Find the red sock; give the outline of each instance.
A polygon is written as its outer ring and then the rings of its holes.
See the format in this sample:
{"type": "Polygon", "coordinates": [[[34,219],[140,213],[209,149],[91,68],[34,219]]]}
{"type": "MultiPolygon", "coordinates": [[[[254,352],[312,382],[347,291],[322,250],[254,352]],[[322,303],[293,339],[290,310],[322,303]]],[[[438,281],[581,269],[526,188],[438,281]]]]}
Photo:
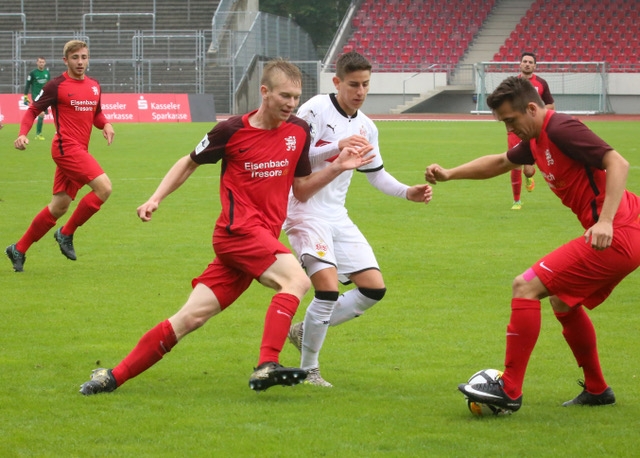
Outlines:
{"type": "Polygon", "coordinates": [[[61,230],[62,234],[69,236],[75,233],[76,229],[87,221],[97,212],[98,212],[101,206],[104,202],[92,191],[91,191],[81,199],[76,209],[61,230]]]}
{"type": "Polygon", "coordinates": [[[285,343],[292,319],[296,312],[300,302],[299,298],[287,293],[279,293],[274,295],[267,311],[266,315],[258,365],[267,362],[274,362],[279,363],[279,355],[285,343]]]}
{"type": "Polygon", "coordinates": [[[599,360],[596,341],[596,334],[591,320],[582,306],[577,306],[572,308],[569,312],[554,314],[563,327],[562,333],[565,339],[572,351],[579,367],[582,367],[588,392],[595,394],[601,394],[608,386],[604,379],[599,360]]]}
{"type": "Polygon", "coordinates": [[[521,395],[524,378],[529,359],[539,336],[541,325],[541,309],[539,300],[513,298],[511,304],[512,311],[509,323],[507,327],[505,363],[505,370],[503,376],[505,393],[515,399],[521,395]]]}
{"type": "Polygon", "coordinates": [[[55,226],[56,220],[47,206],[36,215],[25,234],[22,237],[16,244],[16,249],[22,253],[26,253],[32,244],[39,240],[50,230],[55,226]]]}
{"type": "Polygon", "coordinates": [[[138,343],[134,348],[112,371],[118,386],[135,377],[149,368],[156,363],[177,344],[177,339],[171,324],[169,320],[165,320],[144,334],[138,343]]]}
{"type": "Polygon", "coordinates": [[[511,169],[511,182],[513,197],[513,201],[519,201],[521,196],[522,178],[522,172],[521,168],[511,169]]]}

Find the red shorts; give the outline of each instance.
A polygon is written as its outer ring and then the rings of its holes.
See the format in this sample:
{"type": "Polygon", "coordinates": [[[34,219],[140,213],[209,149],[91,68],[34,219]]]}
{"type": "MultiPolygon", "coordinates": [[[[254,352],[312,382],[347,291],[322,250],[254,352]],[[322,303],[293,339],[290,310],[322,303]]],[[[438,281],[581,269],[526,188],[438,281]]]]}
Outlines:
{"type": "Polygon", "coordinates": [[[569,306],[582,304],[588,308],[593,309],[604,301],[623,278],[636,269],[640,264],[640,225],[637,221],[632,224],[614,229],[614,236],[612,246],[604,250],[596,250],[582,237],[577,238],[558,248],[535,263],[532,268],[551,295],[556,295],[569,306]]]}
{"type": "Polygon", "coordinates": [[[213,244],[216,257],[208,266],[202,274],[192,280],[192,288],[199,283],[206,285],[214,292],[223,310],[234,302],[249,286],[254,279],[258,279],[276,260],[276,254],[283,253],[290,253],[292,252],[266,229],[262,228],[255,228],[247,235],[230,235],[214,232],[213,244]]]}
{"type": "Polygon", "coordinates": [[[74,200],[80,188],[104,173],[97,161],[88,151],[81,149],[73,150],[65,149],[64,155],[60,155],[54,146],[52,153],[53,159],[56,164],[56,168],[53,187],[53,194],[64,192],[74,200]]]}

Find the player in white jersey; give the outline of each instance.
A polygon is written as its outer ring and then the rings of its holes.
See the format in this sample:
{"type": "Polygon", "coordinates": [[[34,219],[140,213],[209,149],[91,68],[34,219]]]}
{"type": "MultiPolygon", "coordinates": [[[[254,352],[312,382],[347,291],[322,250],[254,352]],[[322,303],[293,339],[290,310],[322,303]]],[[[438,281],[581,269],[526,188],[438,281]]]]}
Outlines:
{"type": "MultiPolygon", "coordinates": [[[[325,339],[328,327],[338,325],[359,316],[383,298],[386,288],[373,250],[362,233],[349,217],[345,205],[346,196],[353,174],[352,170],[344,172],[304,203],[290,195],[287,220],[283,226],[290,243],[311,280],[315,291],[314,298],[306,310],[304,321],[290,326],[289,339],[301,352],[301,368],[308,371],[306,383],[328,387],[333,386],[323,379],[319,371],[319,353],[325,339]],[[356,287],[340,295],[338,281],[345,284],[353,283],[356,287]]],[[[372,144],[375,157],[371,163],[357,170],[364,173],[374,187],[386,194],[426,204],[432,199],[432,188],[426,184],[408,186],[399,182],[384,169],[379,149],[377,127],[360,109],[368,93],[371,74],[371,64],[365,57],[355,51],[341,55],[336,64],[336,74],[332,79],[338,93],[317,95],[301,106],[296,115],[309,122],[311,133],[310,161],[313,171],[321,170],[332,162],[342,149],[349,146],[359,148],[372,144]]]]}

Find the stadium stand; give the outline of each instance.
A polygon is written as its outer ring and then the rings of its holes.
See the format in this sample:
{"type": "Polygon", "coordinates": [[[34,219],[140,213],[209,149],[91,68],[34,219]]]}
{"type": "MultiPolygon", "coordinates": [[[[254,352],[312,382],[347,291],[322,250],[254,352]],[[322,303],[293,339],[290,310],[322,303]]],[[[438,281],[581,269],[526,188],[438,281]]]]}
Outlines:
{"type": "MultiPolygon", "coordinates": [[[[495,6],[507,0],[462,0],[450,2],[410,0],[365,0],[351,22],[351,32],[343,47],[343,51],[358,49],[370,56],[373,62],[386,71],[414,70],[415,65],[404,65],[420,62],[423,67],[435,64],[456,65],[473,44],[474,39],[495,6]]],[[[606,61],[611,71],[622,70],[631,63],[636,63],[640,45],[636,32],[640,27],[640,3],[635,0],[536,0],[496,53],[493,61],[515,61],[523,49],[535,51],[546,61],[606,61]]]]}
{"type": "Polygon", "coordinates": [[[385,1],[365,0],[352,20],[352,33],[343,48],[344,52],[354,49],[360,50],[369,56],[373,62],[386,67],[401,64],[395,68],[402,70],[402,64],[420,62],[425,65],[436,64],[457,64],[461,58],[493,7],[496,0],[465,0],[462,5],[456,2],[389,0],[385,1]]]}
{"type": "Polygon", "coordinates": [[[521,50],[528,49],[536,52],[541,60],[550,61],[607,61],[609,71],[622,71],[632,63],[636,63],[640,45],[636,32],[640,27],[640,3],[633,0],[536,0],[517,26],[494,57],[493,61],[513,61],[521,50]]]}

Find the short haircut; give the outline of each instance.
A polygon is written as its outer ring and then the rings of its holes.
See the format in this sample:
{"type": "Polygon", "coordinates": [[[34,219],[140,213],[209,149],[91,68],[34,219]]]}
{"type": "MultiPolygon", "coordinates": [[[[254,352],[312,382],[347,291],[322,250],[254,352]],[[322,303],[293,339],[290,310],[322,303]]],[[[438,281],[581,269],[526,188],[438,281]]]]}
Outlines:
{"type": "Polygon", "coordinates": [[[277,58],[267,62],[263,69],[263,73],[260,84],[266,86],[269,90],[273,89],[275,83],[274,78],[277,73],[283,74],[287,79],[297,85],[302,86],[302,72],[297,66],[282,58],[277,58]]]}
{"type": "Polygon", "coordinates": [[[87,48],[88,50],[88,46],[86,42],[79,40],[72,40],[68,42],[67,42],[64,47],[63,52],[64,57],[67,58],[69,54],[71,54],[83,48],[87,48]]]}
{"type": "Polygon", "coordinates": [[[538,62],[537,61],[535,54],[532,52],[530,52],[526,51],[521,54],[520,61],[522,61],[522,60],[525,56],[529,56],[533,58],[534,64],[538,62]]]}
{"type": "Polygon", "coordinates": [[[526,112],[527,105],[532,102],[542,108],[545,106],[536,88],[532,85],[528,79],[512,76],[501,82],[498,86],[487,98],[487,104],[492,111],[496,110],[504,103],[509,101],[513,109],[522,113],[526,112]]]}
{"type": "Polygon", "coordinates": [[[336,76],[342,80],[346,75],[355,71],[371,71],[372,67],[371,63],[361,54],[355,51],[350,51],[340,56],[336,63],[336,76]]]}

